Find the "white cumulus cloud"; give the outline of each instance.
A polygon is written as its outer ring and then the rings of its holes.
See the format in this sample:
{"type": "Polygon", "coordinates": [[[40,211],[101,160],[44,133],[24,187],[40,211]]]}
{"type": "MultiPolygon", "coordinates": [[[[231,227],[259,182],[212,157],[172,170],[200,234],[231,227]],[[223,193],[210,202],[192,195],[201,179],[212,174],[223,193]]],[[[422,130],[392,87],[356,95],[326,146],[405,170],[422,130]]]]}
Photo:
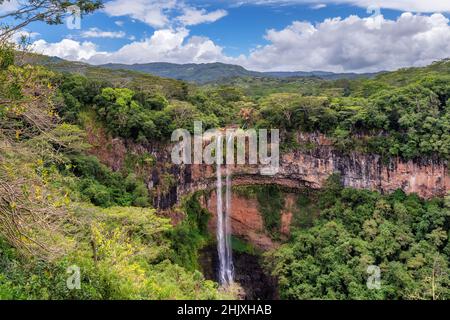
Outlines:
{"type": "Polygon", "coordinates": [[[143,22],[157,29],[162,29],[172,27],[177,23],[184,26],[188,26],[214,22],[222,18],[227,15],[227,11],[222,9],[209,12],[205,9],[201,9],[191,6],[180,0],[135,0],[131,1],[127,0],[114,0],[106,3],[104,10],[108,15],[116,17],[123,16],[128,16],[132,18],[143,22]]]}
{"type": "Polygon", "coordinates": [[[100,64],[109,62],[122,63],[140,63],[157,62],[190,63],[190,62],[201,63],[223,60],[224,56],[222,52],[222,48],[206,37],[193,36],[189,38],[189,31],[183,27],[175,30],[169,29],[156,30],[152,36],[141,41],[136,41],[126,45],[115,52],[97,54],[90,57],[89,62],[96,64],[100,64]]]}
{"type": "Polygon", "coordinates": [[[319,3],[319,4],[312,5],[311,8],[315,10],[317,10],[322,9],[327,7],[327,5],[323,3],[319,3]]]}
{"type": "Polygon", "coordinates": [[[44,40],[38,40],[33,43],[32,48],[36,53],[38,53],[50,56],[56,56],[65,59],[69,60],[82,61],[86,61],[93,57],[93,56],[102,53],[97,51],[97,46],[93,43],[88,41],[82,42],[75,41],[70,39],[63,39],[62,41],[55,43],[49,43],[44,40]]]}
{"type": "Polygon", "coordinates": [[[12,0],[8,1],[4,1],[1,3],[0,4],[0,14],[4,14],[9,13],[16,10],[20,7],[18,0],[12,0]]]}
{"type": "Polygon", "coordinates": [[[166,13],[169,10],[176,8],[177,4],[177,0],[135,0],[131,1],[127,0],[114,0],[105,3],[104,10],[107,14],[114,17],[125,16],[129,16],[134,19],[141,21],[155,28],[162,28],[169,24],[169,18],[166,13]]]}
{"type": "Polygon", "coordinates": [[[113,52],[100,52],[93,42],[79,42],[67,39],[57,43],[48,43],[42,40],[36,41],[34,46],[43,53],[73,60],[83,60],[97,65],[110,62],[125,63],[171,62],[176,63],[193,63],[221,62],[239,64],[254,70],[304,71],[319,70],[339,72],[371,72],[383,70],[393,70],[401,67],[426,65],[436,60],[450,57],[450,32],[449,19],[441,14],[425,15],[404,13],[395,20],[387,19],[382,16],[363,18],[352,16],[343,19],[339,17],[325,20],[316,24],[296,20],[282,30],[270,29],[264,35],[269,44],[255,47],[247,56],[232,57],[225,55],[222,48],[207,37],[191,36],[185,27],[158,29],[149,37],[134,41],[113,52]]]}
{"type": "Polygon", "coordinates": [[[410,13],[404,13],[396,20],[390,20],[380,16],[373,18],[360,18],[354,15],[344,19],[339,18],[327,19],[321,23],[314,25],[309,22],[296,21],[282,30],[269,30],[265,37],[270,43],[253,51],[249,56],[245,63],[247,67],[260,70],[305,70],[354,71],[363,72],[395,69],[400,67],[425,65],[435,60],[450,57],[450,31],[449,20],[441,14],[434,14],[430,16],[417,15],[410,13]]]}
{"type": "Polygon", "coordinates": [[[113,38],[111,39],[124,38],[126,35],[126,33],[122,31],[104,31],[100,29],[96,28],[90,28],[90,29],[81,33],[82,38],[113,38]]]}
{"type": "Polygon", "coordinates": [[[183,11],[183,15],[177,18],[180,22],[186,26],[202,24],[203,23],[209,23],[214,22],[226,16],[228,11],[221,9],[210,12],[208,12],[204,9],[186,8],[183,11]]]}
{"type": "Polygon", "coordinates": [[[428,13],[445,12],[450,12],[450,1],[446,0],[234,0],[234,2],[240,5],[247,4],[263,5],[286,4],[345,4],[358,6],[364,8],[375,6],[386,9],[391,9],[403,11],[428,13]]]}
{"type": "Polygon", "coordinates": [[[15,32],[12,36],[11,40],[15,43],[22,43],[24,40],[27,45],[31,40],[32,40],[39,36],[40,34],[36,32],[30,32],[26,30],[20,30],[22,31],[15,32]]]}

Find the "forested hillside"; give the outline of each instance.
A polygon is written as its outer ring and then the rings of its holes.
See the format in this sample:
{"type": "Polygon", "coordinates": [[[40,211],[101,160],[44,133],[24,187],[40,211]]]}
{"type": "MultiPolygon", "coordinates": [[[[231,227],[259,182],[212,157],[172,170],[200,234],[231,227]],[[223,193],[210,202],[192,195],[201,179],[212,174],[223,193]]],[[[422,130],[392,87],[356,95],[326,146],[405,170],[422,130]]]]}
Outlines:
{"type": "Polygon", "coordinates": [[[131,65],[123,64],[109,64],[101,65],[101,67],[116,70],[125,70],[138,71],[162,77],[192,82],[200,84],[223,82],[227,82],[235,78],[256,78],[269,79],[298,78],[315,77],[330,80],[341,79],[372,78],[375,74],[338,73],[320,71],[304,72],[300,71],[296,72],[259,72],[247,70],[241,66],[221,63],[189,64],[157,63],[149,63],[147,64],[135,64],[131,65]]]}
{"type": "MultiPolygon", "coordinates": [[[[295,147],[292,133],[299,131],[324,133],[333,138],[335,146],[345,151],[351,149],[363,152],[377,153],[386,157],[399,156],[405,159],[436,156],[447,159],[450,151],[449,120],[450,61],[444,60],[423,68],[412,68],[381,74],[373,79],[341,80],[328,81],[314,78],[296,79],[282,79],[238,78],[227,84],[210,85],[199,87],[185,83],[122,70],[110,70],[82,64],[62,61],[47,64],[51,69],[84,75],[89,79],[71,84],[89,92],[92,80],[102,81],[107,78],[113,87],[125,87],[132,90],[129,103],[136,101],[143,108],[139,115],[149,120],[141,119],[141,123],[153,124],[160,129],[168,129],[166,133],[154,132],[159,138],[166,138],[173,128],[191,127],[194,117],[205,122],[207,128],[235,124],[247,127],[272,127],[282,130],[285,148],[295,147]],[[160,105],[152,106],[152,100],[164,98],[160,105]],[[172,123],[162,120],[167,116],[172,118],[172,123]],[[175,115],[183,114],[183,118],[175,115]]],[[[97,87],[93,94],[101,92],[97,87]]],[[[106,121],[113,127],[114,122],[106,121]]]]}
{"type": "MultiPolygon", "coordinates": [[[[342,188],[337,177],[331,176],[325,189],[318,192],[301,193],[297,200],[301,209],[295,230],[289,242],[266,254],[265,261],[268,268],[279,280],[281,299],[341,299],[345,300],[384,299],[390,300],[405,299],[411,300],[424,299],[432,300],[449,299],[450,295],[449,261],[450,255],[450,245],[448,241],[450,216],[450,203],[441,199],[425,201],[414,195],[406,195],[400,190],[390,195],[384,196],[376,192],[342,188]],[[368,275],[376,275],[367,266],[375,266],[379,268],[380,283],[379,290],[367,290],[368,275]],[[309,218],[318,214],[316,221],[309,218]]],[[[273,192],[266,195],[265,202],[276,203],[273,192]]]]}

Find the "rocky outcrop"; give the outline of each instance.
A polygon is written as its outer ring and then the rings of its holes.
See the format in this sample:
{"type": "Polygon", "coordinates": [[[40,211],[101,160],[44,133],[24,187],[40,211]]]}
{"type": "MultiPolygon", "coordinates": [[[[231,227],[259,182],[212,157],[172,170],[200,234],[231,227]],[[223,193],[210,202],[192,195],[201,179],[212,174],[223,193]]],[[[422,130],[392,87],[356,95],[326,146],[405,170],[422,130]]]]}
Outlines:
{"type": "MultiPolygon", "coordinates": [[[[256,198],[245,197],[233,191],[231,198],[231,213],[230,220],[232,224],[232,234],[252,244],[259,249],[266,250],[273,248],[279,245],[279,241],[273,240],[265,228],[262,215],[259,208],[259,204],[256,198]]],[[[279,230],[281,238],[278,240],[285,240],[290,234],[291,225],[293,216],[298,210],[295,202],[296,198],[294,194],[287,192],[283,194],[285,205],[280,214],[281,225],[279,230]]],[[[203,196],[199,199],[203,207],[213,214],[208,223],[208,228],[211,233],[215,233],[217,222],[217,217],[214,213],[216,212],[216,192],[212,191],[207,196],[203,196]]]]}
{"type": "MultiPolygon", "coordinates": [[[[233,185],[275,184],[291,188],[300,188],[307,187],[317,189],[322,187],[329,176],[336,173],[340,175],[344,186],[353,188],[375,190],[385,194],[400,189],[407,193],[415,193],[424,198],[445,196],[448,192],[450,187],[450,179],[447,161],[432,159],[423,159],[419,161],[404,161],[398,158],[393,158],[385,162],[379,155],[365,154],[351,152],[346,154],[336,150],[320,137],[320,143],[313,150],[289,152],[281,156],[279,172],[272,176],[265,176],[260,174],[260,169],[256,166],[237,166],[232,168],[233,174],[233,185]]],[[[214,188],[215,176],[214,166],[198,165],[181,166],[177,189],[177,197],[196,191],[214,188]]]]}
{"type": "MultiPolygon", "coordinates": [[[[244,239],[258,247],[263,249],[267,249],[272,247],[276,244],[265,231],[262,216],[258,208],[258,203],[256,199],[248,199],[240,196],[233,193],[231,200],[231,205],[232,207],[230,219],[232,226],[232,234],[244,239]]],[[[201,200],[203,206],[208,209],[209,212],[213,213],[217,212],[216,203],[216,192],[211,192],[208,198],[204,197],[201,200]]],[[[212,217],[208,220],[208,229],[215,233],[217,221],[217,217],[214,213],[212,217]]]]}

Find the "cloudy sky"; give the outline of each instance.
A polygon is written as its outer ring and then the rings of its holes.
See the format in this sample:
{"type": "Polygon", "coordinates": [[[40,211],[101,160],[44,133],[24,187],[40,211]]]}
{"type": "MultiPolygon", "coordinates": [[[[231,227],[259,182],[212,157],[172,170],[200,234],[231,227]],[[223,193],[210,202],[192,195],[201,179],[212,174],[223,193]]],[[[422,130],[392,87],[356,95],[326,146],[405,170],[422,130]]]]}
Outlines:
{"type": "MultiPolygon", "coordinates": [[[[80,29],[70,29],[67,25],[53,26],[37,23],[30,25],[26,30],[30,35],[34,50],[47,55],[99,64],[112,62],[129,64],[154,62],[193,63],[221,62],[238,64],[252,70],[271,71],[303,71],[320,70],[340,72],[370,72],[396,69],[401,67],[426,65],[436,60],[450,57],[450,0],[238,0],[108,0],[101,11],[86,17],[82,20],[80,29]]],[[[0,13],[13,9],[17,0],[12,0],[0,6],[0,13]]]]}

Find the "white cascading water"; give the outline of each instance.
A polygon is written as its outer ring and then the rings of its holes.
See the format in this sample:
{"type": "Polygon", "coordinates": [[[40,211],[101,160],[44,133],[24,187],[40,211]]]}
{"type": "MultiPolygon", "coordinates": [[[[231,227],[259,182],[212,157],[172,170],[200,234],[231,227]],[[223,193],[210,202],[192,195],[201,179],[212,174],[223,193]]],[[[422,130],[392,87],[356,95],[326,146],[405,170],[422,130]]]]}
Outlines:
{"type": "Polygon", "coordinates": [[[231,213],[231,171],[228,165],[226,166],[225,211],[223,210],[222,189],[222,172],[221,165],[223,158],[223,142],[222,137],[220,134],[217,139],[217,146],[216,151],[217,161],[216,172],[217,178],[216,182],[217,214],[217,237],[219,261],[219,280],[222,285],[228,285],[233,282],[233,267],[231,241],[231,226],[229,217],[231,213]]]}
{"type": "MultiPolygon", "coordinates": [[[[228,283],[233,282],[234,275],[234,271],[232,255],[231,234],[231,226],[230,217],[232,212],[231,201],[231,169],[230,164],[226,164],[226,205],[225,216],[226,252],[226,268],[228,276],[228,283]]],[[[232,141],[232,136],[229,136],[227,143],[227,151],[228,147],[232,141]]]]}

